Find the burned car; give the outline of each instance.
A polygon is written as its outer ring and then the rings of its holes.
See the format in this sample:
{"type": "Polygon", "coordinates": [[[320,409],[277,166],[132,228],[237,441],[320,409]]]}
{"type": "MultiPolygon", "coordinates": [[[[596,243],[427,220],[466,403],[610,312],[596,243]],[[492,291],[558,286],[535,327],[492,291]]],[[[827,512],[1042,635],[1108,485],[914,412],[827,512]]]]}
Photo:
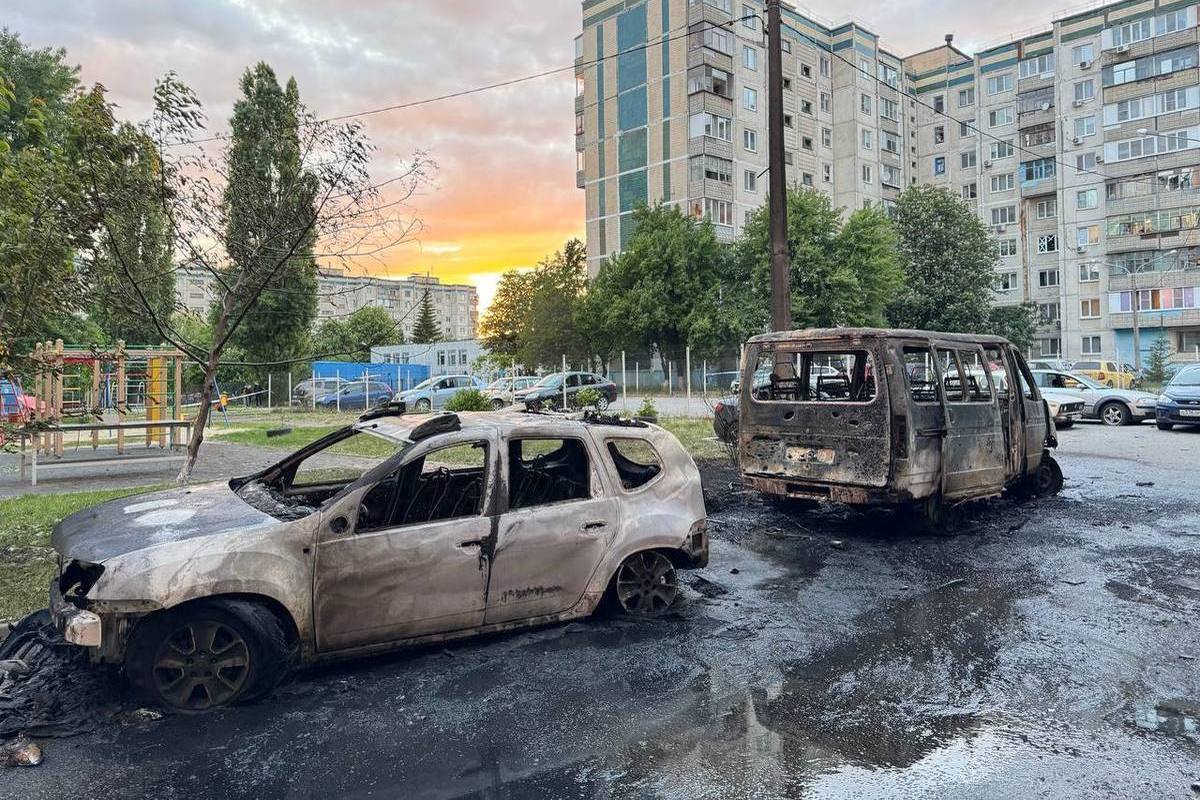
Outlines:
{"type": "Polygon", "coordinates": [[[603,418],[580,420],[526,412],[401,416],[391,409],[373,412],[251,477],[109,502],[66,518],[51,536],[63,567],[51,586],[51,613],[67,641],[87,647],[94,662],[121,664],[137,692],[153,703],[195,712],[254,698],[269,690],[288,666],[585,617],[607,599],[617,611],[650,616],[669,608],[679,592],[675,570],[703,566],[709,557],[706,518],[698,469],[676,438],[658,427],[603,418]],[[344,454],[353,439],[366,439],[382,456],[369,461],[344,454]]]}
{"type": "Polygon", "coordinates": [[[903,506],[919,510],[936,522],[947,507],[1012,491],[1051,493],[1061,489],[1062,474],[1048,450],[1057,446],[1054,425],[1030,371],[1018,350],[1004,338],[907,330],[857,329],[817,329],[752,337],[743,350],[743,381],[738,404],[738,457],[744,481],[766,495],[813,500],[826,499],[849,504],[903,506]],[[752,377],[766,371],[766,381],[752,377]]]}

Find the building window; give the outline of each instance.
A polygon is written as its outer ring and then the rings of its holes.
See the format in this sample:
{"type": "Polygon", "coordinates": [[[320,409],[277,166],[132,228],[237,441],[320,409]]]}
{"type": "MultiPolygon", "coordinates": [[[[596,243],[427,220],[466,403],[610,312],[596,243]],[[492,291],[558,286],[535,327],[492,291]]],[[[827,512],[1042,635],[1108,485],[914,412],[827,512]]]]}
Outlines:
{"type": "Polygon", "coordinates": [[[938,125],[933,128],[933,144],[942,144],[945,140],[945,130],[944,126],[938,125]]]}
{"type": "Polygon", "coordinates": [[[813,139],[810,137],[804,136],[806,137],[801,137],[801,147],[806,150],[813,151],[813,139]]]}
{"type": "Polygon", "coordinates": [[[743,62],[745,67],[752,71],[757,71],[758,61],[758,52],[756,48],[746,45],[748,46],[744,46],[743,55],[743,62]]]}
{"type": "Polygon", "coordinates": [[[757,173],[753,170],[744,170],[744,190],[748,192],[757,192],[757,173]]]}
{"type": "Polygon", "coordinates": [[[1012,73],[1005,73],[997,76],[990,77],[987,82],[987,90],[989,95],[994,95],[1006,92],[1011,91],[1013,87],[1012,73]]]}
{"type": "Polygon", "coordinates": [[[973,200],[977,198],[978,191],[977,188],[977,183],[972,182],[963,186],[962,189],[962,195],[964,200],[973,200]]]}
{"type": "Polygon", "coordinates": [[[757,99],[758,95],[755,89],[748,87],[744,87],[743,92],[743,105],[746,110],[753,111],[758,111],[758,106],[757,99]]]}
{"type": "Polygon", "coordinates": [[[822,165],[823,182],[828,183],[832,182],[832,178],[833,174],[832,169],[832,165],[826,163],[822,165]]]}
{"type": "Polygon", "coordinates": [[[975,150],[968,150],[960,153],[960,163],[962,169],[968,169],[975,168],[977,164],[977,154],[975,150]]]}
{"type": "Polygon", "coordinates": [[[810,100],[801,100],[801,111],[805,114],[810,116],[814,114],[813,106],[810,100]]]}
{"type": "Polygon", "coordinates": [[[1024,60],[1019,63],[1019,74],[1020,78],[1025,78],[1053,74],[1055,67],[1055,60],[1054,53],[1050,52],[1045,54],[1024,60]]]}
{"type": "Polygon", "coordinates": [[[832,138],[831,129],[827,128],[822,128],[821,135],[822,147],[831,148],[832,144],[832,138]]]}
{"type": "Polygon", "coordinates": [[[689,133],[691,137],[698,137],[705,136],[725,141],[731,141],[732,129],[732,122],[730,118],[723,117],[708,113],[699,113],[691,116],[689,120],[689,133]]]}
{"type": "Polygon", "coordinates": [[[703,218],[710,220],[714,225],[729,226],[733,226],[733,204],[727,201],[710,198],[705,198],[703,202],[703,218]]]}
{"type": "Polygon", "coordinates": [[[784,163],[789,166],[794,164],[794,154],[790,151],[785,151],[784,156],[784,163]]]}
{"type": "Polygon", "coordinates": [[[862,165],[862,180],[863,184],[868,186],[873,185],[873,172],[870,165],[862,165]]]}
{"type": "Polygon", "coordinates": [[[933,165],[933,174],[936,176],[944,175],[946,171],[946,161],[945,157],[939,157],[934,158],[933,165]]]}
{"type": "Polygon", "coordinates": [[[861,129],[861,141],[863,149],[869,151],[873,149],[873,135],[871,129],[861,129]]]}
{"type": "Polygon", "coordinates": [[[1011,157],[1014,153],[1014,146],[1011,140],[993,141],[990,147],[990,156],[991,160],[998,160],[1004,158],[1011,157]]]}
{"type": "Polygon", "coordinates": [[[975,91],[974,87],[969,87],[958,91],[958,108],[964,108],[974,105],[975,99],[975,91]]]}
{"type": "Polygon", "coordinates": [[[1059,270],[1056,268],[1050,269],[1040,270],[1038,274],[1039,287],[1054,287],[1059,285],[1059,270]]]}
{"type": "Polygon", "coordinates": [[[996,290],[999,292],[1009,292],[1018,289],[1018,274],[1015,272],[1003,272],[996,275],[996,290]]]}
{"type": "Polygon", "coordinates": [[[756,30],[757,22],[757,15],[753,6],[746,5],[742,5],[741,10],[743,27],[752,30],[756,30]]]}
{"type": "Polygon", "coordinates": [[[800,68],[800,76],[811,80],[812,74],[811,65],[805,63],[801,63],[800,68]]]}
{"type": "Polygon", "coordinates": [[[945,97],[941,94],[933,96],[932,102],[932,106],[934,113],[941,114],[945,112],[945,97]]]}
{"type": "Polygon", "coordinates": [[[732,84],[731,75],[727,72],[708,65],[701,65],[688,71],[688,90],[689,94],[700,92],[710,92],[726,98],[732,98],[732,84]]]}
{"type": "Polygon", "coordinates": [[[1024,182],[1034,182],[1046,179],[1053,178],[1056,174],[1056,160],[1052,158],[1045,158],[1021,163],[1021,180],[1024,182]]]}
{"type": "Polygon", "coordinates": [[[690,180],[696,181],[701,180],[712,180],[727,184],[732,184],[733,161],[710,155],[702,155],[690,158],[690,180]]]}
{"type": "Polygon", "coordinates": [[[899,120],[899,107],[896,102],[887,98],[881,97],[879,101],[880,114],[881,118],[887,119],[896,122],[899,120]]]}
{"type": "Polygon", "coordinates": [[[1100,318],[1101,314],[1100,307],[1100,301],[1097,297],[1080,300],[1080,319],[1095,319],[1100,318]]]}
{"type": "Polygon", "coordinates": [[[794,127],[794,123],[793,116],[789,114],[785,114],[783,119],[784,127],[786,128],[790,128],[794,127]]]}
{"type": "Polygon", "coordinates": [[[783,88],[788,91],[791,91],[792,87],[792,82],[791,78],[784,77],[783,82],[783,88]]]}
{"type": "Polygon", "coordinates": [[[1100,272],[1099,265],[1092,263],[1084,263],[1079,265],[1079,279],[1080,283],[1098,282],[1100,278],[1100,272]]]}
{"type": "Polygon", "coordinates": [[[825,56],[820,56],[820,74],[824,77],[830,77],[831,73],[831,63],[829,58],[825,56]]]}
{"type": "Polygon", "coordinates": [[[1090,64],[1094,59],[1094,45],[1090,43],[1077,46],[1072,49],[1072,61],[1076,64],[1081,66],[1086,62],[1090,64]]]}
{"type": "Polygon", "coordinates": [[[991,219],[993,225],[1004,225],[1016,223],[1016,206],[1003,206],[991,209],[991,219]]]}
{"type": "Polygon", "coordinates": [[[829,94],[821,92],[819,98],[820,110],[825,113],[829,113],[831,110],[831,98],[829,94]]]}
{"type": "Polygon", "coordinates": [[[1047,337],[1036,340],[1035,343],[1038,355],[1045,357],[1051,357],[1058,358],[1061,354],[1061,342],[1059,337],[1047,337]]]}
{"type": "Polygon", "coordinates": [[[959,135],[961,139],[969,136],[972,134],[972,128],[974,123],[973,119],[959,122],[959,135]]]}
{"type": "Polygon", "coordinates": [[[899,137],[895,134],[883,130],[882,135],[881,149],[887,152],[899,155],[899,137]]]}
{"type": "Polygon", "coordinates": [[[1081,342],[1081,353],[1084,355],[1101,355],[1102,351],[1101,340],[1101,336],[1094,335],[1083,336],[1081,342]]]}
{"type": "Polygon", "coordinates": [[[999,240],[999,254],[1001,258],[1012,257],[1018,255],[1017,239],[1013,238],[999,240]]]}
{"type": "Polygon", "coordinates": [[[995,193],[1012,190],[1015,186],[1013,173],[1005,173],[998,175],[992,176],[990,180],[990,192],[995,193]]]}
{"type": "Polygon", "coordinates": [[[755,130],[746,128],[748,129],[744,129],[744,149],[749,152],[757,153],[757,134],[755,130]]]}
{"type": "Polygon", "coordinates": [[[1092,171],[1095,169],[1097,162],[1095,153],[1084,153],[1076,155],[1076,175],[1092,171]]]}
{"type": "Polygon", "coordinates": [[[1095,116],[1090,116],[1081,117],[1074,119],[1074,135],[1078,138],[1082,138],[1096,134],[1095,120],[1095,116]]]}
{"type": "Polygon", "coordinates": [[[802,178],[802,185],[809,188],[813,187],[814,183],[813,176],[809,173],[803,173],[802,178]]]}
{"type": "Polygon", "coordinates": [[[902,184],[901,168],[886,164],[881,164],[881,184],[895,188],[901,188],[902,184]]]}
{"type": "Polygon", "coordinates": [[[1038,235],[1036,242],[1036,251],[1040,254],[1045,254],[1058,252],[1058,234],[1048,234],[1038,235]]]}
{"type": "Polygon", "coordinates": [[[1052,324],[1061,318],[1060,307],[1058,303],[1039,303],[1037,306],[1039,320],[1041,324],[1052,324]]]}
{"type": "Polygon", "coordinates": [[[692,35],[690,49],[697,49],[701,47],[705,47],[727,55],[734,55],[733,42],[733,34],[726,30],[711,26],[706,26],[700,31],[692,35]]]}
{"type": "Polygon", "coordinates": [[[988,121],[989,127],[994,128],[1012,124],[1014,120],[1014,109],[1010,106],[990,111],[988,117],[988,121]]]}
{"type": "Polygon", "coordinates": [[[860,110],[865,114],[870,115],[872,112],[872,103],[871,96],[864,93],[860,95],[860,110]]]}
{"type": "Polygon", "coordinates": [[[1196,132],[1194,128],[1179,131],[1175,131],[1116,142],[1110,142],[1105,145],[1106,158],[1110,160],[1122,161],[1186,150],[1200,145],[1200,138],[1195,137],[1196,132]]]}
{"type": "Polygon", "coordinates": [[[1098,189],[1078,190],[1076,196],[1078,210],[1087,210],[1097,208],[1098,204],[1098,189]]]}
{"type": "Polygon", "coordinates": [[[576,127],[575,132],[577,136],[583,135],[585,131],[584,126],[584,116],[581,112],[576,115],[576,127]]]}
{"type": "Polygon", "coordinates": [[[1055,218],[1057,215],[1057,202],[1055,196],[1037,201],[1035,208],[1036,218],[1040,220],[1055,218]]]}
{"type": "Polygon", "coordinates": [[[1095,96],[1093,80],[1087,78],[1087,80],[1075,83],[1074,86],[1074,100],[1077,102],[1084,102],[1092,100],[1095,96]]]}

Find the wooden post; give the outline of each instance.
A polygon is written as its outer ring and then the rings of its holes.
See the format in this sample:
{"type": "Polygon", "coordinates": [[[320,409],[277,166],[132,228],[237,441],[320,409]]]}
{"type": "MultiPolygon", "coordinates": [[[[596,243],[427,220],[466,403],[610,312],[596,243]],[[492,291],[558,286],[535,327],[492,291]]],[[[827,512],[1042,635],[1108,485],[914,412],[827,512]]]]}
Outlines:
{"type": "MultiPolygon", "coordinates": [[[[177,355],[173,358],[174,364],[174,389],[173,400],[174,412],[173,417],[175,421],[183,421],[182,390],[182,358],[177,355]]],[[[171,431],[171,444],[172,448],[178,447],[182,442],[177,442],[177,436],[182,430],[174,426],[171,431]]]]}
{"type": "MultiPolygon", "coordinates": [[[[91,412],[92,423],[97,424],[102,422],[102,411],[100,405],[100,373],[104,360],[98,356],[91,363],[92,367],[91,412]]],[[[93,450],[98,449],[99,429],[91,431],[91,438],[93,450]]]]}

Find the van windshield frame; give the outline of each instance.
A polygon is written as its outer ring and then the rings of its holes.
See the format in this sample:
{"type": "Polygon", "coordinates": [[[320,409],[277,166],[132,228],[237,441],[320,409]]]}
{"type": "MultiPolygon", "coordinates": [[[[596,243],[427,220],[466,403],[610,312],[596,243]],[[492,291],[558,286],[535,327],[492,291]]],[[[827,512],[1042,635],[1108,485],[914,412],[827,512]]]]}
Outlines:
{"type": "Polygon", "coordinates": [[[789,345],[773,346],[760,346],[752,350],[743,370],[743,383],[749,386],[751,402],[758,404],[824,404],[868,406],[877,402],[880,395],[879,367],[873,349],[859,344],[852,346],[839,346],[835,342],[814,347],[789,345]],[[754,377],[765,370],[769,377],[764,381],[755,381],[754,377]]]}

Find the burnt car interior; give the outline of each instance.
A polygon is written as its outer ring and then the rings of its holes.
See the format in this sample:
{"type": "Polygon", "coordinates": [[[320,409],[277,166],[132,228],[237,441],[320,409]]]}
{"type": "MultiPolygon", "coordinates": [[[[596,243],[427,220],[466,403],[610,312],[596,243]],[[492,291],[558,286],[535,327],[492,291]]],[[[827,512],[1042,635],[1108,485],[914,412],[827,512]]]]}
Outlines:
{"type": "Polygon", "coordinates": [[[756,381],[752,391],[755,400],[770,402],[812,402],[816,401],[866,403],[874,399],[876,391],[873,360],[869,352],[862,350],[849,351],[809,351],[791,352],[765,351],[760,354],[756,372],[769,372],[769,379],[761,384],[756,381]]]}
{"type": "Polygon", "coordinates": [[[486,482],[487,443],[480,441],[447,447],[423,454],[385,476],[365,495],[359,509],[356,531],[361,532],[480,515],[483,511],[486,482]]]}
{"type": "Polygon", "coordinates": [[[610,440],[607,444],[608,451],[621,482],[622,488],[628,491],[642,487],[650,482],[662,472],[661,462],[654,450],[644,441],[625,439],[623,440],[610,440]]]}
{"type": "Polygon", "coordinates": [[[509,508],[512,510],[590,497],[589,463],[586,447],[581,440],[567,438],[563,439],[511,439],[508,447],[509,469],[509,508]]]}

